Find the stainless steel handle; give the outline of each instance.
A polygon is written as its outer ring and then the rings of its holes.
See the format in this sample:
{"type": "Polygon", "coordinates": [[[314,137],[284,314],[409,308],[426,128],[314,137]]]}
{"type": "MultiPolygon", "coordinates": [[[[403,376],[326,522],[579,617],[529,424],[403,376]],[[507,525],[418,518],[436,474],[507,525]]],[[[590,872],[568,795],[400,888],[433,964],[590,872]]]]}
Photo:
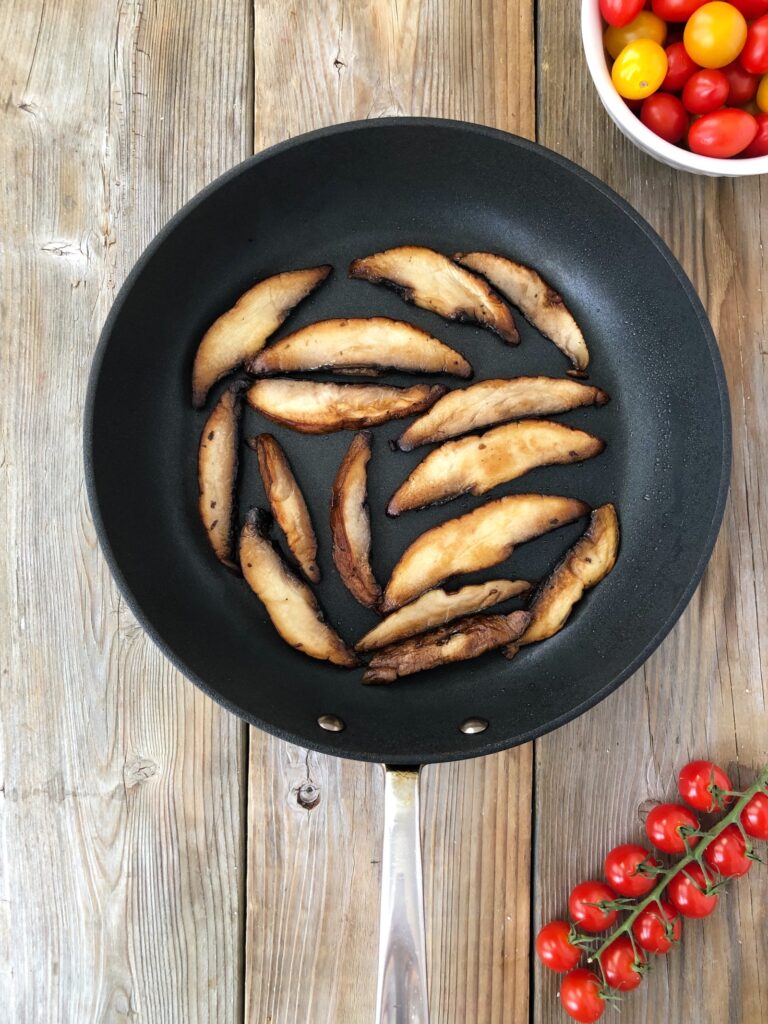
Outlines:
{"type": "Polygon", "coordinates": [[[382,868],[377,1001],[376,1024],[429,1024],[429,1018],[419,805],[419,768],[385,767],[385,811],[382,868]]]}

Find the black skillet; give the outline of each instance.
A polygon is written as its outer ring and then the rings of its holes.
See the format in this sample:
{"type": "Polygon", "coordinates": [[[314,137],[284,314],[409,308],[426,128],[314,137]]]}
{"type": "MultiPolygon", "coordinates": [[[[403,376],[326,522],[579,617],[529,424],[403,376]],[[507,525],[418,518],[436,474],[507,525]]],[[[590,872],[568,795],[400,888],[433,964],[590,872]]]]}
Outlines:
{"type": "MultiPolygon", "coordinates": [[[[729,406],[722,366],[706,313],[677,261],[645,221],[609,188],[575,165],[531,142],[487,128],[432,119],[387,119],[343,125],[301,136],[257,155],[218,179],[172,219],[141,257],[111,310],[94,360],[85,410],[85,463],[91,508],[110,568],[137,618],[168,657],[205,692],[254,725],[300,745],[328,753],[400,766],[482,755],[525,742],[579,715],[611,692],[651,654],[681,614],[704,570],[721,522],[731,459],[729,406]],[[345,276],[350,259],[405,242],[446,251],[484,249],[512,256],[537,268],[564,296],[583,329],[591,351],[590,380],[610,393],[611,403],[558,417],[606,438],[607,452],[581,465],[537,470],[494,494],[539,491],[616,504],[622,525],[622,549],[615,571],[583,601],[559,636],[523,651],[512,663],[495,654],[387,687],[363,687],[359,675],[308,659],[282,643],[244,581],[219,568],[197,518],[196,452],[205,412],[190,407],[190,369],[197,342],[208,325],[257,279],[287,269],[332,262],[334,277],[290,317],[281,334],[326,316],[383,314],[415,322],[465,353],[477,378],[539,373],[562,376],[568,366],[562,355],[518,315],[522,344],[511,349],[490,332],[406,306],[394,292],[345,276]]],[[[274,427],[247,411],[245,431],[271,430],[282,442],[308,497],[320,540],[321,601],[344,637],[353,641],[375,621],[344,589],[331,563],[328,518],[329,486],[352,435],[309,437],[274,427]]],[[[405,425],[392,423],[376,429],[370,475],[375,571],[384,582],[402,549],[423,530],[484,501],[471,497],[388,521],[383,512],[387,498],[426,451],[393,454],[387,444],[405,425]]],[[[517,549],[508,563],[481,575],[540,578],[585,526],[581,521],[517,549]]],[[[264,503],[253,452],[242,453],[241,508],[264,503]]],[[[380,983],[380,1019],[425,1020],[426,1009],[389,1017],[380,983]]],[[[419,920],[411,921],[410,938],[420,947],[419,920]]],[[[392,775],[389,809],[397,811],[392,775]]],[[[411,976],[393,968],[389,979],[411,976]]],[[[414,810],[415,787],[405,794],[414,810]]],[[[394,373],[388,382],[410,382],[394,373]]]]}

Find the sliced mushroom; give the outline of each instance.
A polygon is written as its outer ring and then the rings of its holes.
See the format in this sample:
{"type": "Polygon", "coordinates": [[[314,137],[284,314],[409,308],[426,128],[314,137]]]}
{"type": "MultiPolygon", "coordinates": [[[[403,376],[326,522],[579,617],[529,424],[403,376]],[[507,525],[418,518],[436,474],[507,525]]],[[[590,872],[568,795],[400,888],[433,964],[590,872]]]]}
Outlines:
{"type": "Polygon", "coordinates": [[[494,580],[477,585],[468,585],[454,592],[447,592],[442,589],[430,590],[411,603],[391,614],[364,636],[355,646],[356,651],[367,651],[387,646],[442,625],[460,617],[477,613],[502,602],[528,593],[532,586],[525,580],[494,580]]]}
{"type": "Polygon", "coordinates": [[[479,496],[501,484],[518,478],[536,467],[558,464],[568,464],[592,458],[605,450],[605,441],[584,431],[546,420],[529,420],[504,425],[482,434],[446,442],[425,457],[397,490],[390,501],[387,510],[389,516],[396,516],[405,511],[447,501],[466,493],[479,496]]]}
{"type": "Polygon", "coordinates": [[[407,372],[442,373],[467,378],[472,377],[472,367],[463,356],[425,331],[405,322],[382,317],[331,319],[312,324],[281,339],[259,353],[249,365],[249,371],[256,375],[312,371],[324,369],[340,372],[356,372],[394,369],[407,372]]]}
{"type": "Polygon", "coordinates": [[[402,451],[409,451],[423,444],[437,442],[491,425],[525,417],[550,415],[589,405],[603,406],[609,401],[609,396],[601,389],[572,380],[539,376],[484,380],[464,389],[451,390],[426,413],[409,426],[396,443],[402,451]]]}
{"type": "Polygon", "coordinates": [[[336,632],[326,621],[309,586],[290,571],[268,536],[269,517],[262,510],[252,509],[248,514],[240,536],[239,556],[243,575],[256,596],[262,601],[273,624],[280,635],[289,645],[313,658],[325,660],[344,667],[354,667],[359,661],[336,632]]]}
{"type": "Polygon", "coordinates": [[[289,547],[306,577],[313,583],[320,582],[321,575],[317,560],[317,539],[306,502],[286,456],[278,441],[272,435],[264,433],[248,439],[246,443],[257,453],[260,472],[266,493],[273,515],[284,534],[289,547]]]}
{"type": "Polygon", "coordinates": [[[371,432],[363,432],[356,435],[342,462],[333,484],[330,507],[330,516],[333,545],[332,550],[334,562],[344,583],[358,602],[367,607],[376,608],[381,600],[381,589],[373,574],[370,562],[371,534],[369,513],[367,501],[367,466],[371,456],[371,432]]]}
{"type": "Polygon", "coordinates": [[[198,348],[194,361],[192,379],[192,404],[197,409],[204,405],[208,392],[215,382],[247,361],[252,359],[298,304],[324,282],[332,270],[332,266],[325,265],[307,269],[285,272],[262,280],[243,294],[232,308],[220,316],[206,332],[198,348]]]}
{"type": "Polygon", "coordinates": [[[239,571],[235,560],[234,522],[236,506],[236,487],[239,456],[239,442],[243,384],[236,384],[225,390],[207,420],[201,435],[198,457],[199,508],[201,518],[209,541],[218,559],[228,568],[239,571]]]}
{"type": "Polygon", "coordinates": [[[390,683],[399,678],[447,664],[468,660],[512,642],[524,631],[530,619],[529,612],[518,611],[507,615],[477,615],[461,619],[433,631],[385,648],[374,655],[362,678],[365,683],[390,683]]]}
{"type": "Polygon", "coordinates": [[[536,593],[530,607],[532,618],[530,624],[520,639],[505,652],[508,657],[513,656],[519,647],[549,638],[561,630],[566,623],[575,605],[586,591],[597,585],[613,569],[617,558],[620,535],[619,523],[614,506],[610,503],[599,507],[592,512],[588,528],[582,536],[568,551],[536,593]]]}
{"type": "Polygon", "coordinates": [[[588,514],[589,506],[577,499],[536,494],[524,494],[505,497],[487,503],[469,513],[447,521],[421,535],[408,547],[395,566],[385,592],[381,610],[388,612],[400,607],[447,578],[488,568],[500,563],[510,556],[515,546],[588,514]]]}
{"type": "Polygon", "coordinates": [[[576,370],[584,371],[589,363],[589,352],[582,331],[567,307],[561,295],[555,290],[533,269],[498,255],[483,252],[455,253],[453,258],[460,264],[481,274],[511,302],[520,309],[532,325],[557,346],[570,360],[576,370]]]}
{"type": "Polygon", "coordinates": [[[350,276],[394,287],[404,300],[454,321],[473,321],[490,328],[511,344],[519,344],[519,336],[511,311],[483,279],[460,267],[446,256],[431,249],[417,246],[401,246],[376,253],[352,262],[349,269],[350,276]]]}
{"type": "Polygon", "coordinates": [[[375,426],[389,420],[409,416],[429,408],[446,390],[444,386],[424,384],[406,388],[381,385],[320,383],[279,378],[259,380],[251,386],[246,397],[252,408],[273,421],[304,433],[321,434],[347,429],[358,429],[375,426]]]}

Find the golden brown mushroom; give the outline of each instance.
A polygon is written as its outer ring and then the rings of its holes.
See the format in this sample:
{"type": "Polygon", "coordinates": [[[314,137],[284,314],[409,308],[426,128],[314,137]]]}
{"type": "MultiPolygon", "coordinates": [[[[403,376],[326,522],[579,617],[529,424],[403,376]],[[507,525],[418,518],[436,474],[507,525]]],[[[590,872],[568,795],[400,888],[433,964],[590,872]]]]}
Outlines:
{"type": "Polygon", "coordinates": [[[333,542],[332,551],[334,562],[345,585],[359,603],[367,607],[376,608],[381,598],[381,589],[373,574],[370,562],[371,534],[367,497],[367,466],[371,456],[371,433],[366,431],[356,435],[340,466],[332,487],[330,510],[330,517],[333,542]]]}

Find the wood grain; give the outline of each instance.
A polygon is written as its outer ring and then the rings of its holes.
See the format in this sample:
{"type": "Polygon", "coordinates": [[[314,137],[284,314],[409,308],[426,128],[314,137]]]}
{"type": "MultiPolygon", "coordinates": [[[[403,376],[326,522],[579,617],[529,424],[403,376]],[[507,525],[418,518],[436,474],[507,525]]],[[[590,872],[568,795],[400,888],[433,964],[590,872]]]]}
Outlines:
{"type": "MultiPolygon", "coordinates": [[[[252,730],[250,735],[249,826],[245,1001],[247,1022],[282,1024],[359,1024],[374,1018],[383,788],[380,768],[309,754],[252,730]]],[[[420,114],[464,118],[531,135],[533,131],[533,84],[532,4],[485,0],[472,4],[406,0],[354,3],[335,0],[299,5],[263,0],[254,6],[255,144],[257,148],[329,123],[383,115],[420,114]]],[[[443,1024],[499,1024],[528,1018],[529,859],[532,750],[528,747],[481,761],[429,768],[423,778],[423,822],[431,1002],[435,1019],[443,1024]]]]}
{"type": "MultiPolygon", "coordinates": [[[[578,45],[578,4],[540,4],[538,39],[538,139],[581,164],[608,182],[652,223],[682,262],[709,311],[723,356],[732,400],[734,456],[731,494],[721,535],[705,578],[678,626],[642,670],[595,710],[536,744],[535,924],[563,913],[569,888],[582,878],[599,876],[603,855],[614,843],[641,839],[643,802],[674,797],[676,771],[692,756],[711,756],[730,768],[741,783],[749,784],[755,768],[768,760],[768,552],[766,470],[768,458],[768,312],[763,291],[768,283],[762,211],[768,195],[765,179],[711,180],[675,172],[645,156],[624,139],[600,108],[578,45]]],[[[726,895],[711,919],[685,924],[682,946],[663,961],[639,991],[625,998],[621,1024],[666,1020],[694,1024],[745,1024],[768,1019],[767,924],[768,873],[757,868],[726,895]]],[[[562,1022],[555,979],[536,968],[534,1018],[540,1024],[562,1022]]]]}
{"type": "Polygon", "coordinates": [[[0,548],[0,653],[2,687],[0,807],[0,1018],[19,1024],[110,1021],[232,1022],[240,1016],[244,732],[239,723],[185,683],[144,636],[113,587],[98,548],[84,492],[81,447],[83,399],[91,355],[116,288],[145,244],[180,204],[250,149],[250,54],[243,44],[252,29],[246,3],[86,0],[81,3],[21,0],[0,5],[0,97],[0,222],[4,226],[0,278],[3,330],[0,370],[0,497],[5,538],[0,548]]]}

